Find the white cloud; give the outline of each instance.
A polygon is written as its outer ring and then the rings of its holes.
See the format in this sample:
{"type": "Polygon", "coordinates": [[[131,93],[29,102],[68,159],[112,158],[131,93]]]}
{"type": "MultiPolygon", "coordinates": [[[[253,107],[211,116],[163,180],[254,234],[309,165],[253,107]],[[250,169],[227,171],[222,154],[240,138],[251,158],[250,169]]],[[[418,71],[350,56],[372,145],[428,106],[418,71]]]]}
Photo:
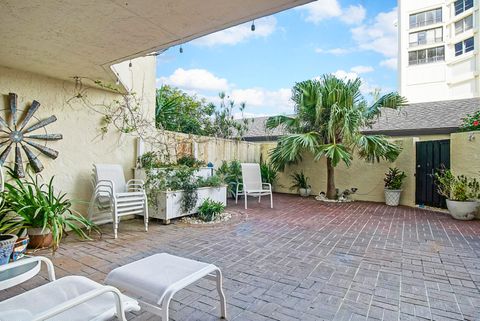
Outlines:
{"type": "Polygon", "coordinates": [[[387,59],[380,61],[380,66],[382,66],[393,70],[397,70],[398,66],[398,62],[397,58],[391,58],[387,59]]]}
{"type": "Polygon", "coordinates": [[[186,90],[198,90],[217,91],[219,92],[228,90],[230,86],[228,82],[225,78],[221,78],[216,76],[210,72],[204,69],[189,69],[177,68],[173,74],[167,77],[162,77],[157,80],[157,86],[164,84],[171,85],[186,90]]]}
{"type": "Polygon", "coordinates": [[[346,80],[354,80],[359,77],[358,73],[351,71],[350,72],[343,70],[338,70],[332,73],[332,74],[338,78],[346,80]]]}
{"type": "Polygon", "coordinates": [[[237,103],[245,102],[247,111],[252,112],[261,108],[264,110],[271,110],[272,114],[291,113],[293,110],[293,103],[291,100],[291,89],[287,88],[281,88],[277,90],[267,90],[263,88],[249,88],[245,89],[236,89],[231,91],[229,97],[237,103]]]}
{"type": "Polygon", "coordinates": [[[342,14],[342,10],[340,5],[337,0],[323,0],[319,1],[315,1],[305,5],[298,7],[298,9],[307,11],[307,15],[305,19],[306,21],[315,23],[316,24],[324,20],[336,17],[338,17],[342,14]]]}
{"type": "Polygon", "coordinates": [[[351,52],[351,49],[343,48],[336,48],[328,49],[316,48],[315,51],[317,53],[321,53],[330,54],[338,56],[347,54],[351,52]]]}
{"type": "Polygon", "coordinates": [[[356,73],[358,74],[362,74],[372,72],[374,71],[374,68],[372,66],[368,66],[358,65],[360,66],[355,66],[351,68],[351,71],[356,73]]]}
{"type": "Polygon", "coordinates": [[[344,9],[340,19],[347,24],[358,24],[362,23],[366,16],[366,10],[363,6],[359,4],[360,5],[350,5],[348,8],[344,9]]]}
{"type": "Polygon", "coordinates": [[[338,78],[346,80],[354,80],[359,77],[362,83],[361,84],[360,90],[362,94],[366,99],[371,98],[371,95],[374,91],[379,90],[379,86],[376,85],[369,82],[365,79],[361,77],[360,77],[359,73],[355,72],[352,67],[351,71],[346,71],[341,69],[334,72],[332,74],[338,78]]]}
{"type": "Polygon", "coordinates": [[[259,19],[255,21],[255,31],[251,31],[251,23],[249,22],[231,28],[216,32],[206,36],[194,40],[190,43],[197,45],[202,46],[229,45],[234,45],[238,43],[243,42],[251,38],[261,38],[267,37],[273,33],[276,29],[277,19],[272,16],[259,19]]]}
{"type": "Polygon", "coordinates": [[[397,28],[394,23],[397,18],[397,7],[388,12],[383,12],[378,14],[370,24],[363,24],[355,28],[351,29],[352,37],[360,49],[365,50],[369,50],[377,52],[389,58],[395,58],[397,55],[397,28]]]}
{"type": "Polygon", "coordinates": [[[320,1],[315,1],[297,8],[300,10],[306,11],[306,15],[305,20],[312,23],[317,24],[325,20],[335,18],[339,18],[343,22],[347,24],[358,24],[362,22],[366,16],[366,12],[365,8],[361,5],[352,5],[346,8],[342,8],[338,0],[318,0],[320,1]]]}

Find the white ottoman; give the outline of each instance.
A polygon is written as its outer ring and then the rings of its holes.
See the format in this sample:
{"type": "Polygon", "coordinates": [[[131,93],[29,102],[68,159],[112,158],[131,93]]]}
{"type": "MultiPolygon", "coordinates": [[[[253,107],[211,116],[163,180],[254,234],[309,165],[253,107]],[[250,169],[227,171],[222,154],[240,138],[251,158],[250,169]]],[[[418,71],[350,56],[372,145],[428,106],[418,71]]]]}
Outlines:
{"type": "Polygon", "coordinates": [[[115,269],[108,274],[105,280],[105,283],[119,288],[124,290],[131,295],[138,298],[142,308],[161,317],[163,321],[168,321],[169,315],[169,306],[171,299],[176,292],[204,277],[216,281],[217,290],[220,297],[221,311],[221,317],[226,319],[226,301],[222,286],[222,275],[220,269],[214,265],[172,255],[165,253],[150,256],[115,269]]]}

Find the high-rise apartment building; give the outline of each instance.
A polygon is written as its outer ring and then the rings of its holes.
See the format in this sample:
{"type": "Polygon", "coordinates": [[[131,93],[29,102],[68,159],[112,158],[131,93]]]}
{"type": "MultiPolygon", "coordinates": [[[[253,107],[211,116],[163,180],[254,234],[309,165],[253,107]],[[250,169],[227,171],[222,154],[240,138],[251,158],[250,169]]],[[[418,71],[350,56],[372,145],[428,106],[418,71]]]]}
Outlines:
{"type": "Polygon", "coordinates": [[[398,0],[399,16],[398,20],[399,36],[399,77],[400,93],[412,103],[480,97],[480,27],[479,0],[398,0]]]}

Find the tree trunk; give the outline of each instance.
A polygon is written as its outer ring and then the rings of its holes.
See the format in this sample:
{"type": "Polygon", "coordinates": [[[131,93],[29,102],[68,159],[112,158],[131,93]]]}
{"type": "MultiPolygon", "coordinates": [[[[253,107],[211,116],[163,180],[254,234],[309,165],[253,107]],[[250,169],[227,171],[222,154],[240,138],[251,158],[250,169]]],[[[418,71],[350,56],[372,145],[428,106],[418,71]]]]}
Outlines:
{"type": "Polygon", "coordinates": [[[336,190],[334,176],[334,167],[330,158],[327,158],[327,190],[326,197],[329,199],[335,199],[336,197],[336,190]]]}

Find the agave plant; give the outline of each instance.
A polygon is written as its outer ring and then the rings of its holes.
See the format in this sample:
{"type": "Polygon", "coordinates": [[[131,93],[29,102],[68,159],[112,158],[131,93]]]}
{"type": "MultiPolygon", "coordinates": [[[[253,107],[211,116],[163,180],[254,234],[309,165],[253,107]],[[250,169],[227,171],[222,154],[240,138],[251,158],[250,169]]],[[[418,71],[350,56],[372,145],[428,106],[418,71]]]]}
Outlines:
{"type": "Polygon", "coordinates": [[[43,230],[51,230],[53,241],[53,251],[57,249],[67,229],[71,230],[83,239],[90,239],[89,233],[92,229],[98,231],[98,228],[90,221],[72,208],[72,201],[68,199],[65,193],[55,193],[53,182],[54,176],[47,183],[41,182],[41,176],[28,173],[27,178],[23,180],[15,176],[14,172],[8,168],[8,172],[12,177],[12,181],[5,183],[5,191],[3,192],[4,206],[1,213],[15,213],[21,218],[22,227],[27,228],[40,228],[43,230]]]}

